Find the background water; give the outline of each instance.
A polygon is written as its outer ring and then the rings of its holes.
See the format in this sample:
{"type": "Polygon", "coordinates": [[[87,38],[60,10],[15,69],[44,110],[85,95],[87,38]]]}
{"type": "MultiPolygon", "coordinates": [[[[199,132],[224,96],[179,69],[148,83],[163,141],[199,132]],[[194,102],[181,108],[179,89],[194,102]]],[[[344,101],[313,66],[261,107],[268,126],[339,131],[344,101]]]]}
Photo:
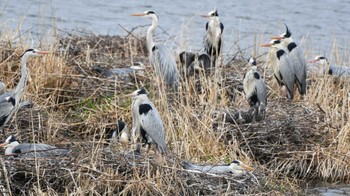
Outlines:
{"type": "MultiPolygon", "coordinates": [[[[150,19],[128,16],[132,13],[153,10],[158,14],[160,21],[160,26],[175,39],[171,40],[166,43],[176,50],[188,49],[197,50],[202,48],[206,19],[199,17],[198,14],[206,14],[215,7],[218,9],[220,18],[225,27],[225,39],[224,52],[233,54],[236,41],[240,40],[241,49],[245,49],[247,53],[251,53],[253,43],[270,42],[269,35],[281,35],[284,31],[284,23],[288,24],[293,34],[294,40],[306,48],[312,48],[315,54],[319,53],[332,56],[334,42],[338,47],[339,51],[348,52],[350,43],[349,37],[350,25],[350,0],[314,0],[310,1],[300,0],[277,0],[215,1],[211,0],[203,1],[188,1],[174,0],[170,1],[158,0],[149,1],[121,0],[13,0],[0,0],[0,31],[3,27],[15,29],[20,25],[22,34],[31,33],[33,37],[39,37],[44,34],[49,34],[53,27],[66,30],[77,29],[85,29],[98,34],[125,35],[126,33],[118,24],[129,30],[137,26],[150,24],[150,19]]],[[[159,37],[170,37],[158,29],[159,37]]],[[[138,30],[145,34],[146,28],[138,30]]],[[[265,51],[267,49],[258,49],[265,51]]]]}

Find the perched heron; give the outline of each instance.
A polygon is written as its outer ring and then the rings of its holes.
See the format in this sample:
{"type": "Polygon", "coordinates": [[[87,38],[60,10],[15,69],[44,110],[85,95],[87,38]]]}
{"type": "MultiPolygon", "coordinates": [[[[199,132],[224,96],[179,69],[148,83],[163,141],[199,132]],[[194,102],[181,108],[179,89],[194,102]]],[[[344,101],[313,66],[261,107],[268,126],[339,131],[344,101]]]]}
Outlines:
{"type": "Polygon", "coordinates": [[[60,148],[46,144],[36,143],[38,144],[32,143],[22,143],[20,144],[15,137],[16,136],[10,135],[5,141],[5,142],[0,144],[0,146],[4,147],[5,149],[5,155],[10,155],[24,157],[28,158],[39,157],[44,157],[61,155],[65,155],[71,152],[68,148],[60,148]]]}
{"type": "Polygon", "coordinates": [[[349,77],[350,75],[350,67],[346,66],[339,66],[331,64],[329,62],[327,58],[323,56],[316,56],[314,59],[309,61],[309,63],[317,63],[321,65],[323,67],[321,68],[323,73],[322,74],[326,73],[333,76],[342,77],[349,77]]]}
{"type": "Polygon", "coordinates": [[[238,160],[235,160],[228,165],[198,165],[190,163],[184,163],[183,165],[184,169],[202,171],[200,172],[209,173],[219,174],[226,173],[232,173],[235,175],[241,175],[246,172],[244,171],[246,170],[253,171],[254,169],[245,164],[238,160]]]}
{"type": "Polygon", "coordinates": [[[275,77],[278,83],[282,88],[283,92],[285,92],[286,95],[288,99],[292,100],[294,95],[294,90],[295,76],[294,69],[289,60],[288,56],[283,47],[280,40],[276,40],[274,39],[268,44],[261,44],[262,47],[270,47],[269,54],[270,64],[272,67],[274,74],[275,77]]]}
{"type": "Polygon", "coordinates": [[[142,136],[146,141],[150,148],[150,144],[156,144],[158,150],[161,154],[169,152],[166,142],[165,129],[162,121],[158,111],[154,105],[149,99],[147,95],[147,91],[143,88],[137,90],[131,94],[133,96],[133,100],[131,108],[133,121],[132,134],[133,139],[135,143],[135,141],[140,133],[140,131],[142,136]]]}
{"type": "Polygon", "coordinates": [[[286,47],[285,48],[289,55],[288,56],[290,60],[291,64],[294,68],[295,77],[298,89],[301,96],[304,96],[306,93],[306,88],[307,84],[306,82],[307,74],[307,70],[306,61],[303,53],[301,50],[294,41],[293,41],[291,36],[292,34],[287,25],[285,25],[287,31],[280,36],[275,36],[271,38],[281,40],[282,47],[286,47]]]}
{"type": "Polygon", "coordinates": [[[106,134],[107,134],[107,138],[113,140],[118,137],[120,142],[124,143],[128,143],[129,141],[129,131],[127,126],[125,122],[121,120],[118,120],[116,128],[112,130],[108,130],[106,134]]]}
{"type": "Polygon", "coordinates": [[[260,72],[258,72],[255,59],[250,57],[249,61],[249,65],[251,65],[251,67],[244,76],[243,80],[243,84],[244,92],[248,101],[250,106],[257,106],[262,104],[267,105],[267,90],[266,85],[262,77],[261,76],[260,72]]]}
{"type": "Polygon", "coordinates": [[[215,64],[215,61],[220,54],[222,45],[222,33],[223,35],[224,26],[220,21],[217,9],[215,7],[215,9],[209,12],[208,15],[201,15],[201,17],[208,18],[209,18],[209,22],[206,23],[206,34],[204,40],[204,44],[205,50],[210,57],[211,57],[213,64],[215,64]]]}
{"type": "Polygon", "coordinates": [[[147,46],[149,53],[149,57],[150,61],[154,68],[157,75],[164,79],[168,86],[175,90],[179,89],[178,88],[179,82],[179,75],[176,62],[174,57],[171,53],[169,49],[163,44],[156,44],[153,39],[154,32],[158,25],[158,17],[154,11],[146,11],[143,13],[136,13],[131,16],[141,16],[153,19],[152,20],[152,25],[148,28],[146,40],[147,40],[147,46]]]}
{"type": "Polygon", "coordinates": [[[188,74],[192,75],[193,74],[197,71],[206,71],[210,69],[210,66],[211,62],[210,57],[206,54],[200,54],[200,55],[197,53],[189,52],[183,51],[185,52],[180,53],[179,58],[180,56],[180,61],[183,67],[183,71],[185,75],[188,74]]]}
{"type": "Polygon", "coordinates": [[[27,63],[29,57],[34,56],[39,56],[44,54],[48,54],[48,52],[44,51],[40,51],[36,49],[29,49],[22,55],[21,60],[21,77],[19,82],[14,90],[7,92],[3,93],[5,94],[0,95],[0,130],[2,130],[13,114],[19,108],[20,104],[20,100],[24,92],[25,87],[28,76],[27,63]]]}

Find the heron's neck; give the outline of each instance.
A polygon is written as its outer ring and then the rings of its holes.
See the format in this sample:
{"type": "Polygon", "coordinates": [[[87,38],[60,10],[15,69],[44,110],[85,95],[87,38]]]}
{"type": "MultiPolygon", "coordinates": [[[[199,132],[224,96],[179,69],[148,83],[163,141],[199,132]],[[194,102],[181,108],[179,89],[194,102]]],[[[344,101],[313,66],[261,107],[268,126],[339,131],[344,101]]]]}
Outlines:
{"type": "Polygon", "coordinates": [[[158,20],[157,18],[153,18],[152,21],[152,25],[148,28],[147,32],[147,36],[146,38],[147,42],[147,46],[150,53],[152,52],[152,49],[155,44],[154,40],[153,39],[153,35],[158,25],[158,20]]]}
{"type": "Polygon", "coordinates": [[[27,67],[28,56],[24,55],[21,60],[21,77],[19,82],[16,87],[14,91],[15,92],[16,100],[15,98],[17,104],[18,103],[24,91],[24,87],[25,88],[28,76],[28,72],[27,67]]]}

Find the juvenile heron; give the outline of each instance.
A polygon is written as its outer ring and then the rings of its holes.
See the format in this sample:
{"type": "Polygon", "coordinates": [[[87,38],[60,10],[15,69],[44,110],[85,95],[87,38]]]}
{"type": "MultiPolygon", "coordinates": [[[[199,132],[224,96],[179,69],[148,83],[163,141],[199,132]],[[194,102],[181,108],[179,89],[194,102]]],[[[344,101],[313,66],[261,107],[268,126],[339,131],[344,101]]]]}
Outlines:
{"type": "Polygon", "coordinates": [[[273,70],[274,74],[275,77],[278,83],[282,88],[283,92],[285,92],[286,95],[288,99],[292,100],[294,95],[294,88],[295,76],[294,69],[289,60],[288,56],[283,47],[280,40],[273,40],[268,44],[262,44],[259,46],[266,47],[270,47],[269,54],[269,56],[270,64],[273,70]]]}
{"type": "Polygon", "coordinates": [[[17,156],[29,158],[38,157],[44,157],[61,155],[65,155],[71,152],[70,151],[70,150],[66,148],[60,148],[46,144],[37,143],[22,143],[20,144],[15,137],[16,136],[10,135],[5,141],[5,142],[0,144],[0,146],[4,147],[5,149],[5,155],[8,155],[17,156]]]}
{"type": "Polygon", "coordinates": [[[42,51],[40,51],[36,49],[29,49],[22,55],[21,60],[21,77],[19,82],[14,90],[7,92],[3,93],[5,94],[0,95],[0,130],[2,130],[13,114],[19,108],[20,104],[20,100],[24,92],[25,87],[28,76],[27,63],[29,57],[34,56],[39,56],[44,54],[48,54],[48,52],[42,51]]]}
{"type": "Polygon", "coordinates": [[[198,165],[190,163],[184,163],[183,166],[186,169],[191,170],[195,170],[200,171],[206,173],[220,174],[225,173],[232,173],[235,175],[241,175],[247,171],[245,170],[251,171],[255,170],[254,169],[245,164],[238,160],[234,160],[228,165],[198,165]]]}
{"type": "Polygon", "coordinates": [[[210,57],[211,57],[213,64],[215,64],[215,61],[220,54],[222,45],[222,36],[224,28],[224,26],[220,21],[217,9],[215,7],[215,9],[211,11],[206,15],[201,15],[201,17],[208,18],[209,18],[209,22],[206,23],[206,34],[204,40],[204,46],[205,50],[210,57]]]}
{"type": "Polygon", "coordinates": [[[243,81],[243,89],[250,106],[258,106],[262,104],[267,105],[267,94],[266,85],[260,73],[257,69],[256,62],[254,58],[250,58],[249,61],[250,68],[244,76],[243,81]]]}
{"type": "Polygon", "coordinates": [[[148,28],[146,40],[147,40],[147,46],[149,53],[149,57],[150,61],[154,68],[157,75],[161,77],[172,89],[177,90],[179,81],[179,75],[176,62],[174,57],[171,53],[169,49],[163,44],[156,44],[153,39],[154,32],[158,25],[158,17],[154,11],[146,11],[143,13],[136,13],[131,16],[139,16],[146,17],[152,19],[152,25],[148,28]]]}
{"type": "Polygon", "coordinates": [[[137,90],[131,94],[133,100],[131,108],[133,121],[132,134],[133,139],[135,143],[135,141],[141,132],[142,137],[146,140],[146,142],[149,146],[149,148],[151,144],[156,144],[158,150],[161,154],[169,152],[166,142],[165,129],[159,113],[153,103],[148,99],[147,92],[144,88],[140,88],[142,89],[137,90]]]}
{"type": "Polygon", "coordinates": [[[339,66],[331,64],[329,62],[327,58],[323,56],[316,56],[314,59],[309,61],[309,63],[317,63],[321,65],[323,67],[321,68],[323,72],[322,74],[326,73],[327,74],[334,76],[341,77],[349,77],[350,75],[350,67],[346,66],[339,66]]]}
{"type": "Polygon", "coordinates": [[[306,94],[307,82],[306,84],[307,72],[306,61],[303,53],[300,48],[297,45],[292,39],[292,34],[287,25],[285,25],[287,31],[280,36],[275,36],[271,38],[281,40],[282,47],[286,47],[285,48],[289,55],[288,56],[290,60],[291,64],[294,68],[294,70],[296,82],[300,95],[303,96],[306,94]]]}

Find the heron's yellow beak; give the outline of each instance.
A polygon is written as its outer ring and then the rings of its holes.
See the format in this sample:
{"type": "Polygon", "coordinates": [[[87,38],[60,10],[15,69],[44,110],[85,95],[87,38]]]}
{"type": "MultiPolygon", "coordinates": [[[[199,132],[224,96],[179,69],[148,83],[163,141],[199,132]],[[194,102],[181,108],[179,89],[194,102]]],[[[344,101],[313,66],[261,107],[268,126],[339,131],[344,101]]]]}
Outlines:
{"type": "Polygon", "coordinates": [[[199,15],[204,18],[209,18],[209,16],[207,15],[199,15]]]}
{"type": "Polygon", "coordinates": [[[271,39],[281,40],[285,38],[282,36],[271,36],[271,39]]]}
{"type": "Polygon", "coordinates": [[[9,144],[5,142],[3,143],[2,144],[1,142],[0,147],[5,147],[9,144]]]}
{"type": "Polygon", "coordinates": [[[40,51],[36,53],[41,54],[43,55],[46,54],[49,54],[49,52],[45,51],[40,51]]]}
{"type": "Polygon", "coordinates": [[[261,47],[271,47],[273,45],[270,43],[266,44],[260,44],[261,47]]]}
{"type": "Polygon", "coordinates": [[[243,164],[243,165],[240,166],[250,171],[253,171],[255,169],[251,167],[243,164]]]}
{"type": "Polygon", "coordinates": [[[143,13],[133,13],[135,14],[131,14],[131,16],[145,16],[145,14],[143,13]]]}

